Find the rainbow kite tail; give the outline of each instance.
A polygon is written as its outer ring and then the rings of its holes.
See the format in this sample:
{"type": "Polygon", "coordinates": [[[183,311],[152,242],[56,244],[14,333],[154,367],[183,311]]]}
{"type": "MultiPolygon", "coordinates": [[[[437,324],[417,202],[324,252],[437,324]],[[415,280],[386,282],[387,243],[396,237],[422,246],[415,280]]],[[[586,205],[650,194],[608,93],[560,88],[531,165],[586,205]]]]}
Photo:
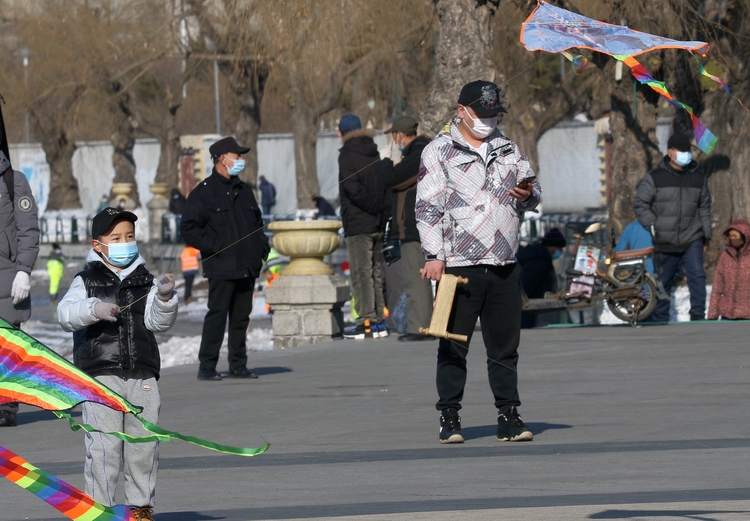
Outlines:
{"type": "Polygon", "coordinates": [[[0,445],[0,474],[43,500],[70,519],[76,521],[135,521],[130,509],[126,506],[120,505],[113,507],[107,507],[94,500],[84,493],[53,475],[35,467],[19,456],[0,445]]]}

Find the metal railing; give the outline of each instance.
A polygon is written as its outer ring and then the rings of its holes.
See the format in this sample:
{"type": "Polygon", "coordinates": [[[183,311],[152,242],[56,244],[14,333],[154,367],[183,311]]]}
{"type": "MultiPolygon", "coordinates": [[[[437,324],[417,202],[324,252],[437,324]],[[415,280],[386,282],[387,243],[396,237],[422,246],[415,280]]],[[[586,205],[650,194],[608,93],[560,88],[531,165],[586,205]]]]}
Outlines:
{"type": "Polygon", "coordinates": [[[72,244],[87,244],[90,240],[89,231],[91,227],[92,216],[87,215],[83,216],[62,216],[58,215],[53,217],[43,216],[39,218],[40,242],[44,244],[49,243],[72,244]]]}

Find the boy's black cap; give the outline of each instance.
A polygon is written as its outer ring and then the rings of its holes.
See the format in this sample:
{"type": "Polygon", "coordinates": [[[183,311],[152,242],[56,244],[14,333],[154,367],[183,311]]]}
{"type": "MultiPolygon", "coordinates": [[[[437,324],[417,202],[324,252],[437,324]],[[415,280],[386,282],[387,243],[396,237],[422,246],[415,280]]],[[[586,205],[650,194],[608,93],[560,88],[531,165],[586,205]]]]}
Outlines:
{"type": "Polygon", "coordinates": [[[493,116],[499,113],[507,113],[507,111],[500,102],[500,94],[497,85],[488,81],[479,80],[466,84],[462,89],[457,103],[466,107],[471,107],[477,116],[483,118],[493,116]]]}
{"type": "Polygon", "coordinates": [[[390,129],[384,131],[384,134],[389,134],[395,132],[412,133],[416,133],[418,126],[417,120],[412,117],[408,116],[401,116],[394,121],[390,129]]]}
{"type": "Polygon", "coordinates": [[[221,139],[217,141],[209,147],[209,152],[212,158],[217,158],[228,153],[244,154],[249,152],[250,148],[241,146],[236,142],[235,138],[230,136],[221,139]]]}
{"type": "Polygon", "coordinates": [[[94,216],[92,223],[92,238],[95,239],[103,234],[115,221],[126,220],[135,223],[139,218],[132,212],[120,210],[119,208],[108,207],[103,210],[94,216]]]}
{"type": "Polygon", "coordinates": [[[669,137],[667,147],[669,149],[675,149],[682,152],[691,151],[692,144],[690,137],[684,134],[674,134],[669,137]]]}

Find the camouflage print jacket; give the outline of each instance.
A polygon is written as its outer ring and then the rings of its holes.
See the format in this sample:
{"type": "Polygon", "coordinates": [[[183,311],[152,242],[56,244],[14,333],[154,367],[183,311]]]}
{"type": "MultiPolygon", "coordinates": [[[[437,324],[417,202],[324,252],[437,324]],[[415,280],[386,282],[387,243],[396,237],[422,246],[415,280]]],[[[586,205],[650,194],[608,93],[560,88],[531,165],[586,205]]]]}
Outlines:
{"type": "Polygon", "coordinates": [[[538,182],[533,181],[531,198],[522,203],[508,194],[522,179],[535,176],[527,157],[514,142],[504,136],[496,129],[485,141],[487,145],[486,161],[473,147],[469,146],[457,128],[461,120],[457,117],[423,151],[417,188],[416,217],[423,251],[426,258],[444,260],[449,267],[465,266],[481,264],[504,265],[516,262],[520,216],[525,211],[532,210],[539,204],[542,190],[538,182]]]}

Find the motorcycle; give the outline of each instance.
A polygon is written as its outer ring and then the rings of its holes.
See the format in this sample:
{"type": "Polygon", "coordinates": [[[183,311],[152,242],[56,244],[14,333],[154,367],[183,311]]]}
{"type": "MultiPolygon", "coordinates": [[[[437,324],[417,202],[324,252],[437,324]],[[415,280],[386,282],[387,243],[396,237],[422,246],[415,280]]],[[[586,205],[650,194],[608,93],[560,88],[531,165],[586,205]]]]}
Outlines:
{"type": "Polygon", "coordinates": [[[647,271],[646,261],[652,257],[658,273],[658,256],[654,256],[654,247],[616,252],[613,229],[611,243],[605,255],[601,255],[604,248],[597,245],[581,244],[582,238],[601,231],[602,223],[568,223],[567,227],[574,231],[573,266],[564,273],[564,291],[556,294],[548,294],[543,298],[528,299],[524,294],[523,310],[529,312],[541,312],[561,310],[576,311],[596,308],[604,301],[616,317],[633,325],[649,317],[653,312],[659,300],[669,298],[660,280],[647,271]]]}

